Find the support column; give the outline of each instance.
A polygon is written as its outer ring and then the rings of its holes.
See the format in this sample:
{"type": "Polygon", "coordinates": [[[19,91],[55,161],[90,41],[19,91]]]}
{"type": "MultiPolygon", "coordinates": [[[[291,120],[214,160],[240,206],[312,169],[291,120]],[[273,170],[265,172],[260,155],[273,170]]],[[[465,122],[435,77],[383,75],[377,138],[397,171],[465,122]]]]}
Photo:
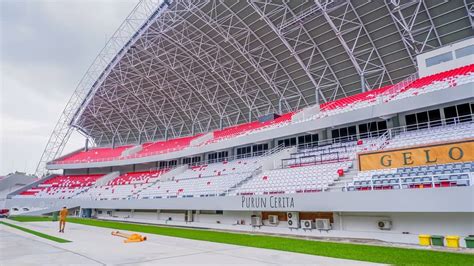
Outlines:
{"type": "Polygon", "coordinates": [[[363,74],[360,75],[361,83],[361,88],[362,92],[366,92],[367,90],[365,82],[365,79],[363,74]]]}
{"type": "Polygon", "coordinates": [[[315,104],[319,105],[320,100],[319,89],[320,88],[315,88],[315,104]]]}
{"type": "Polygon", "coordinates": [[[89,149],[89,140],[87,137],[85,140],[85,151],[88,151],[89,149]]]}

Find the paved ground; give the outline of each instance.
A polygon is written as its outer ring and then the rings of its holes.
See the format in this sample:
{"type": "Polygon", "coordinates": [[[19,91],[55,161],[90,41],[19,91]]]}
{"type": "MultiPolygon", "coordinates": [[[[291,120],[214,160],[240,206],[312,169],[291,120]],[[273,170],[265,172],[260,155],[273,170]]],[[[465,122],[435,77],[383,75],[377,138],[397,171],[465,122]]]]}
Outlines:
{"type": "Polygon", "coordinates": [[[192,264],[221,265],[227,264],[240,265],[284,265],[293,264],[316,265],[368,265],[369,263],[285,252],[192,240],[171,237],[152,235],[147,235],[147,242],[123,244],[123,238],[111,236],[112,230],[75,224],[68,224],[64,234],[57,233],[57,224],[49,222],[37,222],[35,223],[15,223],[25,227],[69,240],[74,242],[61,244],[37,237],[13,228],[0,225],[0,265],[60,265],[71,264],[94,265],[171,265],[188,265],[192,264]]]}

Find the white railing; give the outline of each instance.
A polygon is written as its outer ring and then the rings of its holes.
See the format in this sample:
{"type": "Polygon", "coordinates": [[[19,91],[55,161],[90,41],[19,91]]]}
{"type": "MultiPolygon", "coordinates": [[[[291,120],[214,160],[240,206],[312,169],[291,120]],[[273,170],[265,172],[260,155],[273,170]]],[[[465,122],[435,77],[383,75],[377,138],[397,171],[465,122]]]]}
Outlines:
{"type": "Polygon", "coordinates": [[[344,185],[343,191],[348,191],[352,188],[357,191],[360,190],[371,190],[394,189],[401,189],[424,188],[430,187],[431,188],[435,188],[443,183],[449,183],[448,186],[457,186],[458,181],[467,181],[466,186],[472,186],[474,173],[470,172],[468,173],[435,174],[429,175],[422,175],[402,177],[379,178],[377,179],[372,178],[367,180],[356,180],[349,182],[345,182],[344,185]],[[450,179],[451,176],[459,176],[455,179],[450,179]],[[414,180],[418,178],[418,182],[414,180]]]}

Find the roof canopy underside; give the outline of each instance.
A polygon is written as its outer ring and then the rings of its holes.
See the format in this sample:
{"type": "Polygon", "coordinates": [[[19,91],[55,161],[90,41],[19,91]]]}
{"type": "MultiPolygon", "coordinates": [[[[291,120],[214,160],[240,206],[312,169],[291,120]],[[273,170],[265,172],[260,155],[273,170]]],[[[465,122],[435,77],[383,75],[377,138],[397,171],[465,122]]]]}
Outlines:
{"type": "Polygon", "coordinates": [[[472,21],[468,14],[468,3],[462,0],[440,1],[370,1],[364,0],[348,1],[245,1],[174,1],[151,25],[120,59],[80,108],[73,125],[88,135],[99,145],[111,144],[113,138],[121,144],[183,136],[246,122],[265,114],[292,111],[320,102],[328,101],[361,92],[362,86],[371,89],[396,83],[416,73],[415,55],[474,35],[472,21]]]}

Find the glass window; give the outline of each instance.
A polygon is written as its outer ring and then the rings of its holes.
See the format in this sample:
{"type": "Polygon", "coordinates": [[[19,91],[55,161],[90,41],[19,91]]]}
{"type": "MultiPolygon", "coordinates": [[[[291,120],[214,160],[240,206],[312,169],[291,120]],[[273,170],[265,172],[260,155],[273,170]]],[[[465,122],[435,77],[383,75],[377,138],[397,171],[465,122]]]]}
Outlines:
{"type": "Polygon", "coordinates": [[[343,137],[348,136],[348,128],[341,128],[340,131],[340,136],[343,137]]]}
{"type": "Polygon", "coordinates": [[[306,143],[305,136],[299,136],[298,139],[298,144],[300,145],[306,143]]]}
{"type": "Polygon", "coordinates": [[[432,127],[439,126],[441,125],[441,121],[440,110],[438,109],[434,109],[436,110],[432,110],[428,111],[428,114],[431,128],[432,127]]]}
{"type": "Polygon", "coordinates": [[[296,137],[292,138],[291,137],[290,142],[291,146],[295,146],[296,144],[296,137]]]}
{"type": "Polygon", "coordinates": [[[359,126],[359,131],[361,139],[362,138],[366,138],[368,136],[367,132],[368,132],[367,124],[359,124],[361,125],[357,125],[359,126]]]}
{"type": "Polygon", "coordinates": [[[474,54],[474,45],[469,45],[471,46],[465,46],[467,47],[460,48],[456,50],[455,51],[456,58],[461,58],[470,55],[474,54]]]}
{"type": "Polygon", "coordinates": [[[443,109],[445,114],[446,122],[447,124],[451,124],[455,122],[455,117],[457,117],[457,115],[456,106],[451,106],[443,109]]]}
{"type": "Polygon", "coordinates": [[[427,128],[428,126],[428,113],[426,112],[421,112],[416,114],[418,126],[418,128],[427,128]]]}
{"type": "Polygon", "coordinates": [[[450,61],[453,59],[452,54],[452,52],[447,52],[442,54],[429,58],[426,59],[426,66],[428,67],[439,64],[445,62],[450,61]]]}
{"type": "Polygon", "coordinates": [[[349,136],[353,136],[357,134],[356,127],[357,126],[350,126],[348,129],[348,134],[349,136]]]}
{"type": "Polygon", "coordinates": [[[467,104],[462,104],[457,106],[457,112],[461,122],[470,121],[472,120],[471,115],[470,104],[466,103],[467,104]]]}
{"type": "Polygon", "coordinates": [[[407,130],[415,130],[417,128],[416,123],[416,114],[409,114],[411,115],[406,115],[405,118],[406,120],[407,130]]]}

